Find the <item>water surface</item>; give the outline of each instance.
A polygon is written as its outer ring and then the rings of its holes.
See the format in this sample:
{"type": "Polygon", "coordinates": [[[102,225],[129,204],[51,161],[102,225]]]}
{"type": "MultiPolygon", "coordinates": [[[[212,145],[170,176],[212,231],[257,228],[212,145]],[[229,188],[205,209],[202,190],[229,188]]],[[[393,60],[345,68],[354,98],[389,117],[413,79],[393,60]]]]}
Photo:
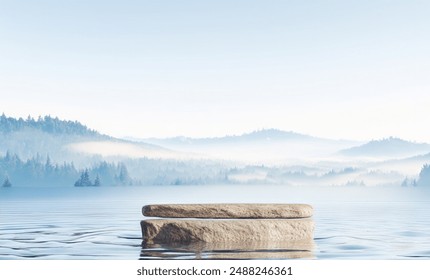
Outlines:
{"type": "Polygon", "coordinates": [[[126,187],[74,188],[0,188],[0,259],[131,259],[164,258],[190,259],[199,258],[250,258],[267,259],[300,258],[325,259],[430,259],[430,191],[416,188],[322,187],[305,188],[280,186],[230,186],[158,186],[126,187]],[[281,245],[269,246],[252,245],[239,251],[228,248],[214,248],[182,246],[171,247],[165,246],[145,246],[141,241],[140,222],[142,218],[141,207],[146,204],[157,203],[308,203],[313,205],[315,210],[314,220],[316,224],[314,239],[314,248],[310,251],[296,251],[292,252],[281,245]]]}

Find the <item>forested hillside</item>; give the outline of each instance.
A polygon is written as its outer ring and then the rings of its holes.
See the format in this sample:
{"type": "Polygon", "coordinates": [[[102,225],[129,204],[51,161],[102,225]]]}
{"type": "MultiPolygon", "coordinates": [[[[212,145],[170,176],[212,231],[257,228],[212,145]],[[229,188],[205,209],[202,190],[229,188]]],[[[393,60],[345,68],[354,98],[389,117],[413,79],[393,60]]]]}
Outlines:
{"type": "Polygon", "coordinates": [[[37,120],[30,116],[25,119],[21,118],[15,119],[17,118],[8,117],[3,113],[0,119],[0,132],[4,135],[9,134],[7,133],[15,132],[26,129],[34,129],[42,131],[48,133],[73,135],[90,136],[96,136],[101,135],[95,131],[88,128],[84,125],[76,121],[71,121],[61,120],[57,117],[54,118],[50,116],[38,117],[37,120]]]}

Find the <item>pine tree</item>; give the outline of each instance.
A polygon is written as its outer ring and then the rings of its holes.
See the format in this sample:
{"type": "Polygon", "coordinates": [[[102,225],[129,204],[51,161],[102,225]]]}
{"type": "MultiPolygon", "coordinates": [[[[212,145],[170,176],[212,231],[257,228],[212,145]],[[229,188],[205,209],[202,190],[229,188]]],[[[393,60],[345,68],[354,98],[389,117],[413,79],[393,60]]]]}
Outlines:
{"type": "Polygon", "coordinates": [[[91,181],[89,176],[89,172],[88,169],[85,169],[81,174],[80,178],[75,182],[74,186],[91,186],[93,185],[91,181]]]}
{"type": "Polygon", "coordinates": [[[100,179],[98,173],[94,182],[94,186],[100,186],[101,184],[100,179]]]}
{"type": "Polygon", "coordinates": [[[2,185],[2,187],[11,187],[12,185],[7,175],[2,185]]]}
{"type": "Polygon", "coordinates": [[[132,185],[132,181],[130,177],[127,169],[125,165],[123,164],[121,164],[120,167],[120,173],[118,177],[120,185],[132,185]]]}

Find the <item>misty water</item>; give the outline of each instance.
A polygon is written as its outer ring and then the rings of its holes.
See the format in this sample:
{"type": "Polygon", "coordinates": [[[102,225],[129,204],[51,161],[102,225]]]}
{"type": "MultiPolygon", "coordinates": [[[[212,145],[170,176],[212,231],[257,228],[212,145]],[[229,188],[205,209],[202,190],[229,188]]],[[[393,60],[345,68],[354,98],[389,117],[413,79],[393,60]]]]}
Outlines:
{"type": "Polygon", "coordinates": [[[58,188],[0,188],[0,259],[129,259],[171,258],[175,259],[216,258],[221,254],[223,258],[256,258],[277,258],[300,257],[310,259],[430,259],[430,191],[421,188],[379,187],[303,187],[240,185],[226,186],[169,186],[58,188]],[[165,203],[308,203],[313,205],[315,213],[313,218],[316,225],[314,236],[315,246],[305,254],[284,254],[276,248],[260,248],[252,253],[244,247],[242,251],[226,250],[201,250],[197,252],[188,247],[174,248],[159,246],[150,248],[142,244],[140,222],[143,218],[141,208],[144,204],[165,203]]]}

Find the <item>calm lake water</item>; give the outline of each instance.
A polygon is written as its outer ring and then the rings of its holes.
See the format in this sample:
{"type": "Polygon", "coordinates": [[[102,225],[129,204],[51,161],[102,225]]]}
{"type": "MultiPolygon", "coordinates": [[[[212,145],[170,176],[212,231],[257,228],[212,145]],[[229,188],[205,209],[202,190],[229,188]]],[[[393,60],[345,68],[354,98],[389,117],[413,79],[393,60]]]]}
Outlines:
{"type": "Polygon", "coordinates": [[[418,188],[322,187],[303,188],[280,186],[177,186],[74,188],[0,188],[0,259],[121,259],[172,258],[184,259],[222,257],[229,256],[233,258],[277,258],[300,257],[315,259],[430,259],[430,191],[418,188]],[[314,237],[315,247],[309,252],[286,252],[274,247],[268,248],[258,248],[254,251],[241,252],[226,250],[204,250],[197,253],[191,248],[170,248],[166,247],[150,248],[142,246],[140,229],[141,207],[146,204],[163,203],[308,203],[314,206],[315,213],[313,218],[316,225],[314,237]]]}

